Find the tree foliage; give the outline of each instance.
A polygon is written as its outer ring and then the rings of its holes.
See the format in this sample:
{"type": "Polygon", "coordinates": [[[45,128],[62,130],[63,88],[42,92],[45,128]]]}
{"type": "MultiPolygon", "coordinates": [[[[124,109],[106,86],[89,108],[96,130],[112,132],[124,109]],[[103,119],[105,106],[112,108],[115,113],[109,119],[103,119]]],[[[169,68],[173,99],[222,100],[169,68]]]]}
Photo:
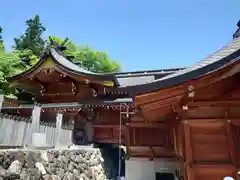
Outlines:
{"type": "MultiPolygon", "coordinates": [[[[121,68],[120,64],[116,61],[111,60],[109,56],[105,52],[101,51],[96,51],[92,49],[87,46],[81,46],[77,45],[70,40],[68,40],[65,45],[66,46],[66,50],[64,50],[64,55],[72,57],[74,57],[70,60],[77,64],[92,72],[102,73],[113,72],[117,72],[121,70],[121,68]]],[[[50,35],[49,40],[50,42],[50,39],[57,43],[58,45],[62,45],[63,44],[65,40],[55,36],[51,36],[50,35]]]]}
{"type": "Polygon", "coordinates": [[[27,68],[23,65],[22,65],[18,54],[14,53],[9,53],[2,51],[0,53],[0,89],[7,95],[12,95],[16,94],[16,89],[10,87],[7,81],[7,77],[20,73],[27,68]]]}
{"type": "Polygon", "coordinates": [[[1,26],[0,27],[0,52],[5,50],[3,42],[2,34],[3,30],[1,26]]]}
{"type": "Polygon", "coordinates": [[[34,16],[36,17],[27,20],[26,23],[27,28],[24,34],[22,35],[18,38],[14,38],[14,42],[15,44],[13,47],[14,49],[19,51],[23,51],[27,49],[31,50],[34,55],[39,56],[42,52],[45,46],[45,41],[42,36],[43,36],[43,34],[46,29],[42,24],[38,15],[34,16]]]}
{"type": "Polygon", "coordinates": [[[18,38],[14,38],[14,43],[13,48],[11,52],[5,52],[2,34],[2,29],[0,26],[0,88],[4,91],[6,95],[11,95],[23,94],[25,97],[24,93],[10,87],[7,81],[7,77],[18,74],[28,69],[39,61],[39,57],[43,51],[46,46],[51,44],[50,39],[60,46],[63,45],[66,47],[63,51],[63,55],[71,61],[76,64],[90,71],[100,73],[121,71],[121,68],[119,63],[110,59],[106,52],[100,51],[96,51],[92,49],[87,46],[81,46],[76,44],[70,40],[67,41],[61,38],[55,36],[51,36],[48,40],[43,40],[43,34],[46,29],[42,24],[38,15],[37,15],[32,18],[27,20],[26,23],[27,28],[23,35],[18,38]]]}

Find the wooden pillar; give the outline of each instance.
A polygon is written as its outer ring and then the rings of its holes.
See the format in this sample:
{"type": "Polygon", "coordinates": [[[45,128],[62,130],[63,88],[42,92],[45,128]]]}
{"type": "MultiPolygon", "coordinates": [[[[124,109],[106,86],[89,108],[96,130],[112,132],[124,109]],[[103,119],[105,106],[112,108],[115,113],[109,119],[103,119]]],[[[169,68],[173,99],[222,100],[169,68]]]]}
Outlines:
{"type": "Polygon", "coordinates": [[[69,142],[70,140],[69,145],[73,145],[75,141],[74,140],[74,131],[75,117],[76,116],[72,115],[69,117],[69,128],[72,129],[71,134],[69,138],[69,142]]]}
{"type": "Polygon", "coordinates": [[[184,119],[183,124],[184,142],[185,148],[184,146],[185,152],[184,157],[185,155],[184,161],[185,161],[184,165],[185,171],[185,178],[183,179],[190,180],[194,180],[194,178],[192,170],[193,160],[192,143],[190,127],[186,119],[185,121],[184,119]]]}
{"type": "Polygon", "coordinates": [[[4,93],[0,91],[0,112],[1,112],[4,100],[4,93]]]}
{"type": "Polygon", "coordinates": [[[35,105],[32,111],[32,131],[33,133],[37,133],[39,132],[40,120],[41,111],[41,107],[36,104],[35,105]]]}
{"type": "Polygon", "coordinates": [[[44,146],[46,143],[46,136],[42,134],[39,134],[40,120],[41,111],[41,107],[36,104],[35,105],[32,111],[32,122],[31,126],[32,130],[32,140],[30,144],[34,146],[34,147],[37,146],[44,146]]]}
{"type": "Polygon", "coordinates": [[[86,135],[85,139],[86,137],[86,142],[88,143],[92,143],[93,141],[93,129],[92,122],[86,121],[84,129],[85,129],[85,134],[86,132],[85,137],[86,135]]]}
{"type": "Polygon", "coordinates": [[[232,124],[230,120],[229,119],[226,123],[226,133],[228,146],[231,160],[231,163],[236,166],[237,165],[236,160],[237,159],[236,156],[236,148],[234,144],[234,136],[233,131],[232,124]]]}
{"type": "Polygon", "coordinates": [[[57,113],[56,118],[56,146],[60,146],[61,142],[60,144],[60,139],[62,126],[63,114],[59,113],[57,113]]]}

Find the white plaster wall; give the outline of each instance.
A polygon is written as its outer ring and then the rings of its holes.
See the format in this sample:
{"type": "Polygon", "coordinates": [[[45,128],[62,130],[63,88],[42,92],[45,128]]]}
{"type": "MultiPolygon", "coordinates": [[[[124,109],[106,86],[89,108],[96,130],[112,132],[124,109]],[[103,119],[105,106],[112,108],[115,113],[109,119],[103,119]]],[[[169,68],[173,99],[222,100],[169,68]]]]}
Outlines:
{"type": "Polygon", "coordinates": [[[158,159],[151,161],[150,161],[146,159],[138,158],[133,158],[135,159],[130,159],[125,161],[126,165],[125,168],[125,179],[128,180],[155,180],[155,174],[156,172],[169,173],[174,173],[176,168],[178,167],[178,163],[176,162],[166,160],[162,159],[158,159]]]}

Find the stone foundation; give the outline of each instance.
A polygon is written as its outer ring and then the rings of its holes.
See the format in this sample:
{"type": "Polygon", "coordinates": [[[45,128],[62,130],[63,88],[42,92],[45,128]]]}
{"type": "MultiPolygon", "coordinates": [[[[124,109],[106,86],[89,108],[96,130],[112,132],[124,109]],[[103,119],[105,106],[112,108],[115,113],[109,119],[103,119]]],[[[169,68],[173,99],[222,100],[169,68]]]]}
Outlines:
{"type": "Polygon", "coordinates": [[[63,150],[0,150],[0,180],[5,179],[37,180],[96,180],[107,180],[106,176],[103,163],[105,163],[100,150],[96,148],[87,148],[89,149],[63,150]]]}

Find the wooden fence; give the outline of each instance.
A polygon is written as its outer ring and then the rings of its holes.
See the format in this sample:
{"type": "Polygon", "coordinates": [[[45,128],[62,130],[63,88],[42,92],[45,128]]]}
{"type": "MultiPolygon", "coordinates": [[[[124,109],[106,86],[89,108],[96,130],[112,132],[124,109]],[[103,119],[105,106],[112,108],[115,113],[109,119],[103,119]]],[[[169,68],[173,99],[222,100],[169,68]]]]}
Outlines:
{"type": "MultiPolygon", "coordinates": [[[[34,127],[33,126],[31,118],[27,118],[15,116],[8,115],[4,114],[0,114],[0,146],[20,146],[31,145],[32,141],[32,135],[34,127]]],[[[40,126],[39,126],[37,131],[40,133],[45,133],[46,135],[46,141],[47,145],[51,146],[55,146],[56,144],[57,139],[56,135],[60,134],[59,140],[59,144],[65,146],[73,145],[72,144],[72,129],[65,127],[66,128],[61,128],[60,133],[57,132],[56,128],[56,124],[50,124],[46,122],[40,122],[40,126]]]]}

